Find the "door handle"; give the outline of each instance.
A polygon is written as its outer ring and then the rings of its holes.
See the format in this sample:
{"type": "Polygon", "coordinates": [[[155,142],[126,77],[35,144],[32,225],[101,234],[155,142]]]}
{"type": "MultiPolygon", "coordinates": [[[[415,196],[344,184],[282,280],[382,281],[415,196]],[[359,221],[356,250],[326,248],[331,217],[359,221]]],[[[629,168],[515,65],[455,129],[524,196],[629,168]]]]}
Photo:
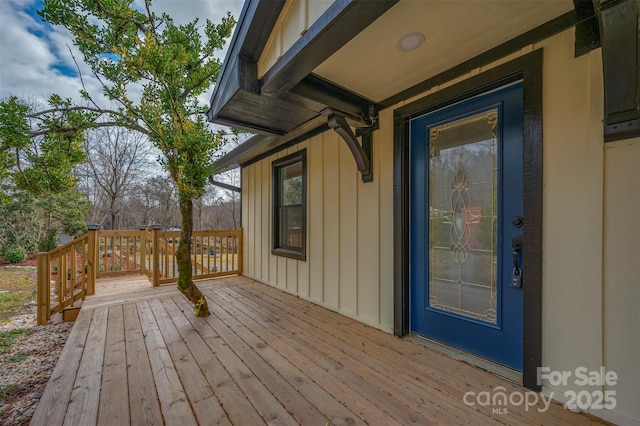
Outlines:
{"type": "Polygon", "coordinates": [[[513,247],[512,258],[514,267],[513,267],[510,286],[514,288],[522,288],[523,277],[522,270],[520,264],[521,256],[523,245],[523,235],[517,235],[512,237],[512,249],[513,247]]]}

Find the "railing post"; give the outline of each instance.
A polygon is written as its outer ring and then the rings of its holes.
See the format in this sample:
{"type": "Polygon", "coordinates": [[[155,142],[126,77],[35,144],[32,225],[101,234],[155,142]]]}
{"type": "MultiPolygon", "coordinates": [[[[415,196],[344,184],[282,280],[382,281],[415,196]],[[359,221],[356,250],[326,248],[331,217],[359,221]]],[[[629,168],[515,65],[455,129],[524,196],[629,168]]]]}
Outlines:
{"type": "Polygon", "coordinates": [[[37,256],[37,325],[46,325],[50,317],[49,313],[50,311],[50,266],[47,253],[40,252],[37,256]]]}
{"type": "Polygon", "coordinates": [[[146,254],[147,256],[146,249],[146,226],[143,225],[139,226],[140,249],[140,271],[139,269],[140,274],[146,274],[146,254]]]}
{"type": "Polygon", "coordinates": [[[64,249],[60,254],[57,264],[58,266],[58,270],[57,274],[58,280],[58,298],[61,309],[64,309],[66,300],[67,279],[67,253],[64,249]]]}
{"type": "Polygon", "coordinates": [[[88,253],[89,257],[87,271],[87,295],[95,295],[95,284],[99,269],[99,230],[100,226],[97,224],[88,224],[88,253]]]}
{"type": "Polygon", "coordinates": [[[160,257],[159,236],[159,232],[162,225],[154,223],[153,226],[153,244],[152,248],[153,254],[153,286],[159,286],[160,274],[160,257]]]}
{"type": "Polygon", "coordinates": [[[243,250],[243,229],[239,227],[238,240],[238,250],[237,248],[238,254],[237,253],[238,263],[238,274],[242,276],[243,268],[243,255],[244,257],[243,250]]]}

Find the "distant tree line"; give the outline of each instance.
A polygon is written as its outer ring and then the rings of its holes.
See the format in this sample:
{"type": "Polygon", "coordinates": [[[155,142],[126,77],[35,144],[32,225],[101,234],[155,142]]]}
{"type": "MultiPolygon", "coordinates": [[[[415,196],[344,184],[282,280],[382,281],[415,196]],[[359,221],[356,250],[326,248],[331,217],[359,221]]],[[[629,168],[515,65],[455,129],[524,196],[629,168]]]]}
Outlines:
{"type": "MultiPolygon", "coordinates": [[[[58,246],[58,236],[64,233],[76,238],[86,232],[86,223],[97,223],[103,229],[135,229],[157,223],[164,229],[180,227],[181,220],[178,197],[173,180],[157,164],[157,153],[149,142],[138,133],[124,128],[101,128],[86,131],[83,147],[86,162],[75,167],[76,184],[68,190],[58,193],[43,191],[35,194],[11,184],[5,180],[3,187],[3,201],[0,205],[0,254],[12,253],[24,253],[19,258],[32,251],[48,251],[58,246]]],[[[203,196],[194,200],[194,225],[196,229],[232,229],[240,226],[240,194],[208,185],[203,196]]],[[[220,174],[217,179],[239,187],[238,171],[220,174]]]]}
{"type": "MultiPolygon", "coordinates": [[[[91,201],[86,218],[87,223],[95,223],[100,225],[102,229],[136,229],[156,223],[161,225],[163,229],[180,228],[181,220],[178,198],[174,182],[158,165],[156,159],[158,154],[148,142],[138,133],[119,128],[91,130],[85,142],[86,163],[77,168],[76,173],[79,179],[78,189],[91,201]]],[[[199,229],[227,229],[239,227],[239,194],[208,185],[203,196],[194,200],[194,228],[199,229]]],[[[239,187],[237,173],[226,173],[220,178],[239,187]]]]}

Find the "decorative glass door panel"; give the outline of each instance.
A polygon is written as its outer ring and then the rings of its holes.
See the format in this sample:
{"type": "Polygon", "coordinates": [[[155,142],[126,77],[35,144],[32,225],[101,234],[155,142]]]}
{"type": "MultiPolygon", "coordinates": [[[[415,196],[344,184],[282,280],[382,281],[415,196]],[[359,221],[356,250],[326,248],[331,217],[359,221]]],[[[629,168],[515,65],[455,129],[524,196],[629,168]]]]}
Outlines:
{"type": "Polygon", "coordinates": [[[511,287],[513,261],[511,239],[522,232],[512,226],[512,218],[522,216],[523,186],[522,140],[523,134],[522,85],[517,83],[429,113],[412,120],[410,124],[410,203],[410,327],[413,332],[518,370],[522,369],[522,334],[523,322],[522,289],[511,287]]]}
{"type": "Polygon", "coordinates": [[[498,108],[493,109],[432,127],[428,130],[430,142],[429,169],[429,249],[428,253],[429,269],[429,306],[496,324],[496,305],[497,290],[496,283],[497,254],[496,249],[497,190],[497,140],[498,108]]]}

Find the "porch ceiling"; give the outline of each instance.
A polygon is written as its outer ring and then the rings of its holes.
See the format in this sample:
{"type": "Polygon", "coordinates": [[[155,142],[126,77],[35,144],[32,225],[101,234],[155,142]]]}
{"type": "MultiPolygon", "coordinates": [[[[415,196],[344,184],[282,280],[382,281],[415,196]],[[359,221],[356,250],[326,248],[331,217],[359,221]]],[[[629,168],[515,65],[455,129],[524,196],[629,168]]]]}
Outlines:
{"type": "Polygon", "coordinates": [[[447,70],[471,58],[561,15],[574,9],[574,3],[570,0],[518,0],[414,1],[402,0],[315,69],[314,73],[324,78],[376,102],[380,102],[424,80],[447,70]],[[415,50],[403,53],[396,46],[402,36],[412,32],[419,32],[425,36],[425,42],[415,50]]]}

